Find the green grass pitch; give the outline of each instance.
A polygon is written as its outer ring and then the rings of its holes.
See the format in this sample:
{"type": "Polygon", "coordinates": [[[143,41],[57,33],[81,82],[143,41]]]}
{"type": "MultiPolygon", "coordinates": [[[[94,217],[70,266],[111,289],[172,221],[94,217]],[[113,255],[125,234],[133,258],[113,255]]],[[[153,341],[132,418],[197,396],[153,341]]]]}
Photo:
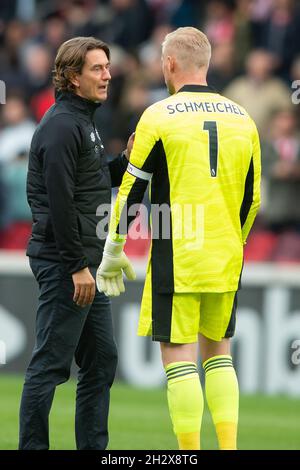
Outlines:
{"type": "MultiPolygon", "coordinates": [[[[133,388],[121,383],[115,383],[112,389],[111,398],[110,421],[110,438],[109,449],[128,450],[142,449],[147,450],[156,449],[172,450],[177,449],[176,441],[173,435],[167,408],[166,394],[164,389],[145,390],[133,388]]],[[[259,395],[253,396],[242,396],[240,402],[239,449],[300,449],[300,400],[282,396],[270,397],[259,395]]],[[[57,388],[50,419],[51,449],[75,449],[74,430],[74,418],[75,384],[73,380],[57,388]]],[[[0,434],[0,450],[16,449],[18,440],[18,411],[23,378],[16,376],[5,374],[1,370],[0,381],[0,415],[1,419],[0,434]]],[[[202,449],[217,449],[217,443],[211,419],[206,407],[203,419],[202,432],[202,449]]]]}

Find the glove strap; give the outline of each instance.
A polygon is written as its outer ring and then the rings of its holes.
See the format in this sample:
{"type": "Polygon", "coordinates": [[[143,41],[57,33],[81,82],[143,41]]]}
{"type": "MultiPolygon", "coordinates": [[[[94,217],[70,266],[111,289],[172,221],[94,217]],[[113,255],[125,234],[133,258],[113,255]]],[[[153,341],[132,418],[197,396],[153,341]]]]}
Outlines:
{"type": "Polygon", "coordinates": [[[121,254],[123,250],[126,240],[123,239],[122,241],[111,240],[110,236],[108,236],[106,240],[105,246],[104,249],[104,254],[112,256],[117,256],[121,254]]]}

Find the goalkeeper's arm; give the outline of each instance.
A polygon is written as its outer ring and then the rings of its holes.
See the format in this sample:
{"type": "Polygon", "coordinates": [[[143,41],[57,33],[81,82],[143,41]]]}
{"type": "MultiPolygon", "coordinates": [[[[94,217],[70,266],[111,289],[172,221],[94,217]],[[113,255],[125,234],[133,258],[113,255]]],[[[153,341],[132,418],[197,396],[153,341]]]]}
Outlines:
{"type": "Polygon", "coordinates": [[[134,272],[129,260],[123,252],[123,248],[130,223],[134,220],[138,212],[138,206],[142,201],[149,182],[156,167],[160,153],[161,145],[156,126],[152,116],[152,112],[148,109],[144,113],[139,122],[136,130],[134,142],[128,165],[121,184],[112,216],[108,237],[104,248],[103,259],[97,272],[97,286],[99,290],[110,296],[118,295],[125,290],[123,282],[123,270],[128,279],[135,279],[134,272]],[[135,210],[133,214],[129,214],[129,210],[134,206],[135,210]]]}

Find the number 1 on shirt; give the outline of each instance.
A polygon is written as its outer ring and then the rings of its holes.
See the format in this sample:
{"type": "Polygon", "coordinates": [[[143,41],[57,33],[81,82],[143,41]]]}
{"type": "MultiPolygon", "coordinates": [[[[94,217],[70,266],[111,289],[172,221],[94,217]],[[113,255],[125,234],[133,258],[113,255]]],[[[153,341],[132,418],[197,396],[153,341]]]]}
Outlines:
{"type": "Polygon", "coordinates": [[[217,175],[218,153],[218,137],[216,121],[205,121],[204,124],[203,129],[209,132],[209,149],[210,169],[211,177],[216,177],[217,175]]]}

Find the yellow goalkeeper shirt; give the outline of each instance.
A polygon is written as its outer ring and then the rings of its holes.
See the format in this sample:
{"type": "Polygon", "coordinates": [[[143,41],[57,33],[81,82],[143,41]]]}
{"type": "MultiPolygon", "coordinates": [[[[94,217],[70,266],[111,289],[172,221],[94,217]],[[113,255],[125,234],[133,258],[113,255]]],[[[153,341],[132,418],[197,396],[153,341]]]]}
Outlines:
{"type": "Polygon", "coordinates": [[[128,166],[120,187],[110,226],[110,235],[114,238],[127,233],[128,225],[134,218],[130,207],[141,202],[149,181],[151,181],[152,243],[149,259],[152,273],[152,288],[159,293],[182,292],[224,292],[237,290],[243,263],[243,247],[257,212],[260,200],[260,149],[258,133],[255,124],[243,108],[205,85],[186,85],[175,94],[147,108],[137,125],[135,139],[128,166]]]}

